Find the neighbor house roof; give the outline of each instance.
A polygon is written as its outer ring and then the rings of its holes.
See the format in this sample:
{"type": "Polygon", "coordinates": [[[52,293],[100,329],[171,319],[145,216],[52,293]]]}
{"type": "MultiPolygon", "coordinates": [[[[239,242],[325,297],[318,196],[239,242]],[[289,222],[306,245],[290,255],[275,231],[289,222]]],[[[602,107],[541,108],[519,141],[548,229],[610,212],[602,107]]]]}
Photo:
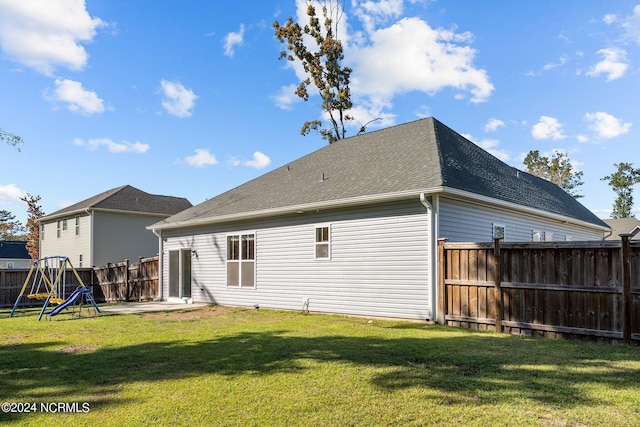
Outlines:
{"type": "Polygon", "coordinates": [[[422,193],[460,193],[561,216],[607,229],[607,225],[567,193],[552,183],[509,166],[435,119],[428,118],[356,136],[336,142],[209,200],[154,224],[151,228],[170,228],[313,209],[415,196],[422,193]]]}
{"type": "Polygon", "coordinates": [[[0,259],[30,259],[30,256],[26,247],[27,241],[12,241],[0,240],[0,259]]]}
{"type": "Polygon", "coordinates": [[[104,192],[72,205],[48,215],[41,217],[38,221],[44,221],[89,210],[103,210],[133,212],[169,216],[188,208],[193,205],[185,198],[159,195],[154,195],[147,193],[129,185],[125,185],[104,192]]]}
{"type": "Polygon", "coordinates": [[[635,232],[636,234],[631,238],[635,240],[640,240],[640,220],[634,217],[628,217],[630,218],[609,219],[605,219],[604,222],[612,228],[612,233],[604,239],[609,240],[621,240],[620,234],[631,234],[635,232]]]}

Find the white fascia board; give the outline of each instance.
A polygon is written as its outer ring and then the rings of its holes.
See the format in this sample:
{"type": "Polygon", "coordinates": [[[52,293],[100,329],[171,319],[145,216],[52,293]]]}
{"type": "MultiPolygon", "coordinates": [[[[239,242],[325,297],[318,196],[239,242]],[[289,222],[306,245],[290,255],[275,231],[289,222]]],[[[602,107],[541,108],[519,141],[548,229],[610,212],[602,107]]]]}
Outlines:
{"type": "Polygon", "coordinates": [[[88,214],[91,212],[99,212],[130,215],[149,216],[157,217],[161,219],[168,217],[172,215],[159,213],[147,212],[113,209],[93,208],[89,208],[83,208],[70,211],[59,214],[53,214],[39,218],[37,221],[40,222],[46,222],[51,221],[56,219],[72,217],[81,214],[88,214]]]}

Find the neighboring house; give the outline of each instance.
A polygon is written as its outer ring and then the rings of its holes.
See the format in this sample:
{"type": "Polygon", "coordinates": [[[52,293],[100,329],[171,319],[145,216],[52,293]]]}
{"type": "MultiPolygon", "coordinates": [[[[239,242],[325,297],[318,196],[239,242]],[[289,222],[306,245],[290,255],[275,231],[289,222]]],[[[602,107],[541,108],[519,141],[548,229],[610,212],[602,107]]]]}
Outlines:
{"type": "Polygon", "coordinates": [[[158,239],[146,227],[169,216],[192,206],[188,199],[175,197],[149,194],[131,186],[127,185],[112,189],[43,217],[39,219],[41,233],[40,238],[40,257],[55,256],[66,256],[76,268],[100,266],[129,259],[133,261],[141,257],[155,256],[158,252],[158,239]]]}
{"type": "Polygon", "coordinates": [[[606,240],[621,240],[620,234],[633,234],[630,240],[640,240],[640,220],[634,217],[628,217],[630,218],[609,219],[605,219],[604,222],[611,227],[612,231],[611,234],[605,237],[606,240]]]}
{"type": "Polygon", "coordinates": [[[14,241],[0,240],[0,269],[9,269],[30,268],[32,261],[26,247],[27,241],[14,241]]]}
{"type": "Polygon", "coordinates": [[[553,184],[507,165],[433,118],[429,118],[341,140],[149,227],[160,236],[162,298],[230,305],[294,309],[308,308],[313,311],[373,316],[421,319],[434,319],[436,307],[437,242],[441,237],[453,241],[491,241],[494,236],[502,236],[507,241],[557,240],[601,240],[608,226],[568,194],[553,184]]]}

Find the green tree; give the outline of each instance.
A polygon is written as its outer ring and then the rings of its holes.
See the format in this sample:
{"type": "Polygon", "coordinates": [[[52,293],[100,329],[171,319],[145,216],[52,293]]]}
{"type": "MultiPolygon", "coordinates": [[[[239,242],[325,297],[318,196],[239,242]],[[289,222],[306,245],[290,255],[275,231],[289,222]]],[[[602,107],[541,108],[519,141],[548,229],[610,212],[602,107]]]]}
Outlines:
{"type": "Polygon", "coordinates": [[[40,225],[39,227],[38,219],[44,216],[44,212],[39,204],[41,197],[39,196],[33,196],[27,193],[25,196],[19,199],[23,201],[28,205],[27,212],[28,214],[26,227],[27,231],[27,238],[28,242],[26,246],[30,256],[34,260],[40,259],[39,257],[40,225]]]}
{"type": "Polygon", "coordinates": [[[566,153],[556,151],[550,158],[546,156],[541,156],[538,150],[533,150],[528,153],[524,160],[528,172],[539,177],[547,180],[557,185],[570,195],[577,199],[584,196],[578,193],[576,188],[583,184],[582,178],[583,172],[575,170],[566,153]]]}
{"type": "Polygon", "coordinates": [[[300,83],[294,93],[307,102],[309,98],[309,86],[313,83],[322,99],[321,109],[328,114],[331,127],[323,127],[322,120],[313,120],[305,122],[301,130],[301,135],[306,135],[312,130],[318,131],[324,139],[331,143],[335,142],[345,137],[347,124],[352,118],[347,113],[352,107],[349,85],[352,69],[342,65],[344,58],[343,46],[338,37],[338,29],[343,11],[342,4],[324,0],[322,8],[322,22],[318,15],[312,1],[308,1],[307,8],[308,23],[302,26],[289,17],[285,25],[281,26],[277,20],[273,25],[277,39],[286,46],[286,50],[281,51],[279,58],[291,61],[300,61],[308,77],[300,83]]]}
{"type": "Polygon", "coordinates": [[[23,229],[22,225],[19,221],[15,220],[15,216],[9,211],[5,210],[0,210],[0,240],[21,240],[25,236],[20,235],[23,229]]]}
{"type": "Polygon", "coordinates": [[[622,162],[614,165],[617,171],[600,179],[607,182],[617,195],[613,205],[612,218],[622,218],[633,217],[632,211],[633,205],[633,197],[632,193],[634,184],[640,182],[640,168],[634,168],[632,163],[626,163],[622,162]]]}
{"type": "Polygon", "coordinates": [[[19,144],[23,143],[23,139],[21,137],[8,132],[0,128],[0,141],[3,141],[10,145],[14,147],[19,151],[20,151],[19,144]]]}

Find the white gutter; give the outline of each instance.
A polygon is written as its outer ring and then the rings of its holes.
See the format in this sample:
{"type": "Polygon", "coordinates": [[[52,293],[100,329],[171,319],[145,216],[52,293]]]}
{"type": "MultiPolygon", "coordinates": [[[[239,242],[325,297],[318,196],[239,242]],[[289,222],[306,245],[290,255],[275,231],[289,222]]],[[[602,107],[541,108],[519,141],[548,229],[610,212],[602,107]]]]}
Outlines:
{"type": "Polygon", "coordinates": [[[151,229],[152,233],[157,236],[159,241],[158,264],[158,299],[162,301],[163,293],[163,286],[162,288],[163,280],[163,241],[161,229],[160,231],[156,231],[156,229],[151,229]]]}

